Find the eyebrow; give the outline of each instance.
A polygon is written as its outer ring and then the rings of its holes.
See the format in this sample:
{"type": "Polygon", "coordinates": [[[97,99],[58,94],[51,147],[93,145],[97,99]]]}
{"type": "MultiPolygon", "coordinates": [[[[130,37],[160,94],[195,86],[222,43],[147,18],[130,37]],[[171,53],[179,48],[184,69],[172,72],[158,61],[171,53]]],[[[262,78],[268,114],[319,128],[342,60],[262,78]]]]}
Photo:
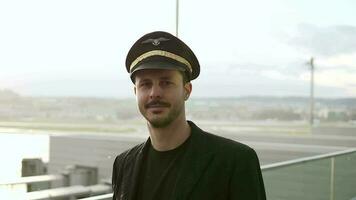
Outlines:
{"type": "Polygon", "coordinates": [[[161,79],[159,80],[169,80],[173,79],[172,76],[164,76],[159,78],[161,79]]]}

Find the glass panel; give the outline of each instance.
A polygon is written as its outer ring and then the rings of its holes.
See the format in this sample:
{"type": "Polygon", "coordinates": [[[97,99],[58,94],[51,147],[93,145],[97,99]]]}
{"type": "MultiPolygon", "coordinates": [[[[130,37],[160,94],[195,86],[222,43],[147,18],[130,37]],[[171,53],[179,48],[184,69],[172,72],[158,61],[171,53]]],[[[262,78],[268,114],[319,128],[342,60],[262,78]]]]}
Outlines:
{"type": "Polygon", "coordinates": [[[306,163],[301,163],[284,167],[267,170],[263,171],[264,182],[266,187],[267,199],[272,200],[301,200],[299,199],[308,200],[321,200],[330,199],[330,171],[331,169],[330,158],[327,159],[314,161],[306,163]]]}
{"type": "Polygon", "coordinates": [[[345,200],[356,199],[356,152],[354,152],[354,153],[336,157],[335,160],[335,169],[334,173],[335,177],[335,181],[334,192],[335,200],[345,200]]]}

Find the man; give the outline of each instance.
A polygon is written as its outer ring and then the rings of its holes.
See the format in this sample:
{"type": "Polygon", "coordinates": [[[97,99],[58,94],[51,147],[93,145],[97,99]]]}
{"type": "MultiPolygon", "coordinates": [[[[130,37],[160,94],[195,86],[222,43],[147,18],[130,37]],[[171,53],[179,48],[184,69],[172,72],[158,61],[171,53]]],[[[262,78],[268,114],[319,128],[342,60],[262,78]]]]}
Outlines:
{"type": "Polygon", "coordinates": [[[192,91],[192,85],[190,81],[198,77],[200,70],[199,62],[190,48],[181,40],[166,32],[153,32],[143,36],[131,47],[126,59],[126,67],[134,84],[134,90],[140,112],[146,120],[150,136],[147,141],[128,150],[116,157],[113,167],[112,183],[114,192],[113,199],[118,200],[181,200],[189,199],[196,200],[223,200],[227,199],[246,200],[266,200],[264,187],[258,158],[254,150],[243,144],[205,132],[199,128],[192,122],[186,120],[185,111],[185,102],[189,97],[192,91]]]}

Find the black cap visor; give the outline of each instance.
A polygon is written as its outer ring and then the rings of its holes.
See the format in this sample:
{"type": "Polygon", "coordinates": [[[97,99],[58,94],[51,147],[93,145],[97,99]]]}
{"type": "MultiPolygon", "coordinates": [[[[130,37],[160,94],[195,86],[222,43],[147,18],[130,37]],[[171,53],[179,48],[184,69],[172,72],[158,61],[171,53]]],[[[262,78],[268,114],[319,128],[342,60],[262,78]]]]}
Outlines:
{"type": "Polygon", "coordinates": [[[188,71],[187,70],[187,66],[181,63],[177,62],[158,61],[147,61],[149,62],[144,62],[140,63],[134,67],[133,68],[130,73],[130,77],[133,83],[135,83],[135,73],[138,71],[146,69],[159,69],[172,70],[176,70],[184,72],[188,71]]]}

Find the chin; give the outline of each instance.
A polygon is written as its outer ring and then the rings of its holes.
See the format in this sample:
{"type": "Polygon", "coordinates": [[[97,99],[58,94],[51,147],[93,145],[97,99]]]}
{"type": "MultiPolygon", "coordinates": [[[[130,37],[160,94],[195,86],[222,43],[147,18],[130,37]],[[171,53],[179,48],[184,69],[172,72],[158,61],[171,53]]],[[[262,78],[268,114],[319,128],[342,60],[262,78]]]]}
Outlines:
{"type": "Polygon", "coordinates": [[[162,128],[166,127],[171,124],[173,120],[167,118],[159,119],[155,118],[157,119],[152,119],[147,121],[151,124],[150,125],[156,128],[162,128]]]}

